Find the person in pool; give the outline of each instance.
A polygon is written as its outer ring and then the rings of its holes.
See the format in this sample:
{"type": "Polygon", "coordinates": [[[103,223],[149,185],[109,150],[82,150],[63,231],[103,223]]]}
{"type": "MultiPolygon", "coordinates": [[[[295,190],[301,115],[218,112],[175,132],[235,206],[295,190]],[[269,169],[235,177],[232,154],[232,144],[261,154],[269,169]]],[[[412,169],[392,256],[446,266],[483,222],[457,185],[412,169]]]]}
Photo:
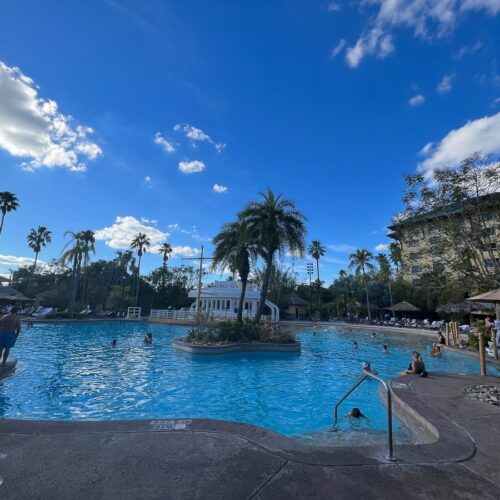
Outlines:
{"type": "Polygon", "coordinates": [[[358,343],[359,342],[355,341],[353,343],[353,348],[357,348],[356,349],[358,348],[358,343]]]}
{"type": "Polygon", "coordinates": [[[372,338],[375,338],[376,336],[376,332],[372,332],[372,338]]]}
{"type": "Polygon", "coordinates": [[[113,339],[111,343],[111,344],[112,347],[116,347],[117,343],[117,340],[115,339],[113,339]]]}
{"type": "Polygon", "coordinates": [[[147,333],[144,339],[144,342],[148,344],[152,344],[153,340],[153,337],[151,332],[147,332],[147,333]]]}
{"type": "Polygon", "coordinates": [[[387,345],[383,345],[382,348],[384,354],[388,354],[388,347],[387,345]]]}
{"type": "Polygon", "coordinates": [[[407,369],[401,372],[400,371],[400,375],[413,374],[424,376],[426,376],[427,373],[425,369],[425,365],[423,361],[419,352],[413,350],[412,355],[412,361],[409,365],[407,369]]]}
{"type": "Polygon", "coordinates": [[[0,319],[0,348],[1,366],[6,366],[10,350],[14,346],[21,331],[21,324],[19,316],[17,315],[18,309],[17,307],[12,307],[11,311],[0,319]]]}
{"type": "Polygon", "coordinates": [[[368,362],[364,362],[362,365],[363,372],[366,373],[370,373],[376,375],[378,372],[372,368],[370,363],[368,362]]]}
{"type": "Polygon", "coordinates": [[[355,407],[354,407],[342,418],[349,418],[350,422],[359,421],[362,419],[366,419],[367,421],[370,419],[363,414],[359,408],[355,407]]]}

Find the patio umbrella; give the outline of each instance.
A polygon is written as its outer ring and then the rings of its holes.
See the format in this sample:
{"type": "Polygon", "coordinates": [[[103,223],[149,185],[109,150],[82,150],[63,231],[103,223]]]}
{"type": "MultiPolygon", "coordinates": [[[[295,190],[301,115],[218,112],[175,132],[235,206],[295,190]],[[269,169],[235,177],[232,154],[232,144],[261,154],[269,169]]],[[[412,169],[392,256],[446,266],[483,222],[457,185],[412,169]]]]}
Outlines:
{"type": "MultiPolygon", "coordinates": [[[[467,300],[471,301],[487,303],[494,304],[496,305],[496,315],[497,319],[500,319],[500,289],[496,289],[473,297],[468,298],[467,300]]],[[[497,339],[493,338],[493,345],[494,359],[497,360],[498,358],[498,352],[497,347],[496,340],[497,339]]]]}
{"type": "Polygon", "coordinates": [[[387,307],[384,309],[394,312],[417,312],[421,310],[417,307],[406,301],[403,301],[401,302],[389,307],[387,307]]]}

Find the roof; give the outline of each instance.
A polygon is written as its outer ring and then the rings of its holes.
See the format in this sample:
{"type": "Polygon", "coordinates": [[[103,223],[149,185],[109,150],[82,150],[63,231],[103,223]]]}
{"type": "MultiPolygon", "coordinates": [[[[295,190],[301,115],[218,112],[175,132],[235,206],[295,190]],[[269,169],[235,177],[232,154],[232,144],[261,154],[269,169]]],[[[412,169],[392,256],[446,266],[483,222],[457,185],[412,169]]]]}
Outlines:
{"type": "MultiPolygon", "coordinates": [[[[216,299],[226,299],[239,298],[241,293],[241,282],[231,281],[215,281],[202,288],[200,292],[201,298],[207,299],[211,298],[216,299]]],[[[245,293],[245,298],[257,300],[260,298],[260,288],[253,284],[248,283],[245,293]]],[[[194,289],[189,292],[189,298],[197,298],[197,290],[194,289]]]]}
{"type": "Polygon", "coordinates": [[[386,308],[384,309],[394,312],[417,312],[421,310],[407,301],[402,301],[402,302],[386,308]]]}
{"type": "Polygon", "coordinates": [[[452,314],[471,314],[475,312],[477,313],[488,312],[490,311],[490,307],[487,306],[480,303],[474,304],[470,301],[466,301],[468,300],[458,303],[450,303],[440,306],[435,310],[439,313],[452,314]]]}
{"type": "Polygon", "coordinates": [[[296,296],[292,296],[288,298],[286,302],[287,305],[298,306],[308,306],[310,303],[306,300],[305,300],[300,297],[296,296]]]}
{"type": "Polygon", "coordinates": [[[466,300],[488,303],[500,303],[500,289],[495,290],[491,291],[472,297],[471,297],[466,300]]]}
{"type": "MultiPolygon", "coordinates": [[[[439,218],[461,213],[467,209],[466,202],[468,202],[470,207],[475,200],[480,200],[480,204],[487,206],[489,201],[498,203],[500,199],[500,193],[490,193],[477,198],[472,198],[456,204],[455,206],[450,206],[447,212],[440,210],[435,210],[416,214],[412,216],[404,217],[390,225],[386,227],[394,232],[399,228],[424,221],[428,222],[439,218]]],[[[394,238],[394,235],[390,234],[388,235],[394,238]]]]}
{"type": "Polygon", "coordinates": [[[22,293],[15,289],[10,287],[5,286],[1,286],[0,289],[0,300],[21,301],[30,301],[34,300],[23,295],[22,293]]]}

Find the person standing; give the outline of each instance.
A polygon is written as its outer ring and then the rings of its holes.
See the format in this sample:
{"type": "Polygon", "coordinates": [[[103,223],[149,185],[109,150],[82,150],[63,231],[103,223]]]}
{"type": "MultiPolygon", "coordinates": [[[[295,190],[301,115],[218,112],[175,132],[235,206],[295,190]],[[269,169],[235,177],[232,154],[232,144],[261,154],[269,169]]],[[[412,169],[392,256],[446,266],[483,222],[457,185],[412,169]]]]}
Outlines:
{"type": "Polygon", "coordinates": [[[18,309],[17,307],[13,307],[9,313],[3,316],[0,320],[0,356],[2,360],[1,366],[5,366],[11,349],[15,344],[21,330],[21,324],[19,316],[17,315],[18,309]]]}

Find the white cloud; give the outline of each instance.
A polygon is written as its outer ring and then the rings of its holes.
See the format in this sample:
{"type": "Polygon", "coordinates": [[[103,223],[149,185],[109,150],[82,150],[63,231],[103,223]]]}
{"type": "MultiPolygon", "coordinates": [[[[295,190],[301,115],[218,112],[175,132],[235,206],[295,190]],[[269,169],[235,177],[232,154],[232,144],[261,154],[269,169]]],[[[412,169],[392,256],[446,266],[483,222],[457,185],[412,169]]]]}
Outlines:
{"type": "Polygon", "coordinates": [[[460,128],[452,130],[438,143],[429,143],[422,149],[421,154],[426,157],[418,166],[418,171],[430,178],[434,169],[439,168],[452,168],[458,166],[462,160],[476,152],[480,152],[484,154],[500,154],[500,113],[469,121],[460,128]]]}
{"type": "Polygon", "coordinates": [[[141,222],[145,224],[150,224],[157,225],[158,221],[157,219],[149,219],[145,217],[141,217],[141,222]]]}
{"type": "Polygon", "coordinates": [[[327,8],[327,11],[330,12],[339,12],[341,9],[341,5],[337,2],[333,1],[331,2],[330,2],[327,8]]]}
{"type": "Polygon", "coordinates": [[[331,54],[331,58],[335,58],[345,47],[347,43],[345,39],[341,39],[338,43],[332,50],[331,54]]]}
{"type": "Polygon", "coordinates": [[[321,259],[322,262],[326,262],[332,264],[342,265],[346,265],[349,263],[346,260],[333,257],[325,256],[324,255],[321,259]]]}
{"type": "Polygon", "coordinates": [[[493,100],[491,106],[493,107],[497,107],[495,106],[500,105],[500,97],[497,98],[493,100]]]}
{"type": "Polygon", "coordinates": [[[31,78],[25,76],[18,67],[9,67],[0,61],[0,147],[8,151],[11,155],[25,159],[22,165],[25,170],[32,170],[44,167],[50,168],[61,167],[74,171],[86,171],[86,161],[95,159],[102,155],[102,150],[98,145],[89,141],[88,137],[93,134],[92,128],[85,126],[73,126],[73,117],[59,113],[57,103],[53,100],[48,100],[38,97],[39,88],[31,78]]]}
{"type": "Polygon", "coordinates": [[[196,142],[206,142],[214,146],[214,147],[219,154],[227,145],[223,143],[217,143],[206,133],[202,130],[198,128],[188,124],[176,124],[173,129],[178,132],[183,132],[187,138],[191,140],[194,147],[196,142]]]}
{"type": "Polygon", "coordinates": [[[421,105],[425,102],[425,98],[422,94],[418,94],[409,99],[408,104],[413,107],[416,107],[421,105]]]}
{"type": "Polygon", "coordinates": [[[217,184],[214,184],[213,187],[213,191],[220,194],[225,193],[228,191],[228,188],[225,186],[217,184]]]}
{"type": "Polygon", "coordinates": [[[170,224],[167,226],[169,230],[174,230],[172,231],[178,230],[180,229],[180,225],[177,223],[173,223],[175,224],[170,224]]]}
{"type": "Polygon", "coordinates": [[[459,16],[473,10],[477,11],[481,10],[492,16],[500,13],[500,2],[496,0],[360,0],[361,12],[370,15],[369,19],[355,44],[347,49],[346,60],[349,66],[356,67],[368,56],[372,56],[383,59],[389,55],[394,49],[393,31],[400,28],[405,29],[411,29],[416,37],[429,41],[437,37],[444,37],[454,29],[459,16]]]}
{"type": "Polygon", "coordinates": [[[150,183],[152,180],[151,176],[147,175],[148,176],[145,176],[144,180],[146,183],[150,183]]]}
{"type": "Polygon", "coordinates": [[[170,154],[175,152],[176,151],[175,144],[172,142],[163,137],[161,133],[157,132],[154,137],[154,143],[160,145],[163,149],[166,152],[170,154]]]}
{"type": "Polygon", "coordinates": [[[152,246],[151,251],[155,245],[159,245],[168,238],[169,233],[163,232],[156,228],[141,222],[133,216],[128,216],[122,217],[118,216],[112,226],[101,229],[95,231],[95,236],[96,240],[104,241],[107,246],[114,249],[121,250],[129,248],[132,240],[139,232],[147,235],[150,239],[152,246]]]}
{"type": "Polygon", "coordinates": [[[174,244],[171,256],[172,258],[187,257],[196,257],[200,255],[200,250],[187,245],[175,246],[174,244]]]}
{"type": "Polygon", "coordinates": [[[451,91],[452,89],[452,81],[455,75],[451,74],[449,75],[445,75],[437,86],[436,89],[440,94],[445,94],[451,91]]]}
{"type": "Polygon", "coordinates": [[[355,251],[356,251],[357,247],[354,246],[349,244],[329,244],[331,245],[327,245],[327,248],[335,252],[342,253],[351,253],[355,251]]]}
{"type": "Polygon", "coordinates": [[[195,173],[203,171],[206,168],[204,162],[197,160],[193,160],[191,161],[183,161],[179,162],[179,170],[184,173],[187,174],[195,173]]]}
{"type": "Polygon", "coordinates": [[[189,236],[195,240],[203,242],[209,242],[213,239],[210,237],[201,235],[198,230],[196,226],[194,226],[190,229],[186,229],[182,227],[177,223],[173,224],[168,224],[168,229],[174,232],[179,232],[189,236]]]}
{"type": "Polygon", "coordinates": [[[458,60],[464,59],[463,58],[468,55],[471,55],[480,50],[483,46],[482,42],[478,41],[476,43],[470,46],[465,46],[461,47],[459,51],[454,54],[453,57],[458,60]]]}
{"type": "MultiPolygon", "coordinates": [[[[32,266],[34,263],[34,259],[27,257],[21,257],[9,255],[4,255],[0,254],[0,265],[17,267],[32,266]]],[[[39,263],[42,266],[47,264],[43,261],[37,260],[37,267],[39,263]]]]}
{"type": "Polygon", "coordinates": [[[387,251],[389,248],[389,246],[390,245],[381,243],[382,244],[378,244],[375,248],[376,251],[381,252],[387,251]]]}

